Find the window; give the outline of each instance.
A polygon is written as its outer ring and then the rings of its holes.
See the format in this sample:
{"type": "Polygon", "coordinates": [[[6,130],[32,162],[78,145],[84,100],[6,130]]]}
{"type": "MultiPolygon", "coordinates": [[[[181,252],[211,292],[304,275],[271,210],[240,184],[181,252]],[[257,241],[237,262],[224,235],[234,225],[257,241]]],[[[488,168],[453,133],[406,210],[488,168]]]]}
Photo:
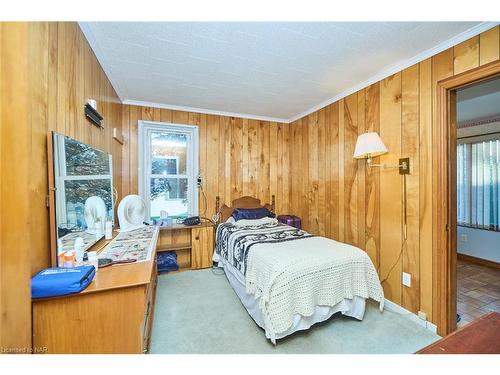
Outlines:
{"type": "Polygon", "coordinates": [[[500,166],[500,139],[494,139],[471,143],[462,143],[457,145],[457,205],[458,225],[468,226],[491,230],[500,231],[500,188],[499,184],[500,166]]]}
{"type": "Polygon", "coordinates": [[[194,126],[169,124],[139,121],[139,190],[141,197],[145,200],[148,214],[151,219],[160,218],[160,211],[166,211],[169,217],[180,218],[191,216],[198,214],[198,205],[196,187],[196,180],[198,172],[198,128],[194,126]]]}

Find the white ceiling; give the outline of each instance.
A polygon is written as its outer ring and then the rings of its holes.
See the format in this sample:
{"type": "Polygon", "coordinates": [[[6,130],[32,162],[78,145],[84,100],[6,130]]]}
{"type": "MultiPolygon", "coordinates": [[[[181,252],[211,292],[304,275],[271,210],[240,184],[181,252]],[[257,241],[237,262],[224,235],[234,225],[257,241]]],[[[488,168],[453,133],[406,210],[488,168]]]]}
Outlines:
{"type": "Polygon", "coordinates": [[[123,103],[146,104],[169,108],[179,108],[271,119],[288,122],[382,78],[484,30],[492,26],[477,22],[342,22],[287,23],[283,22],[266,23],[217,22],[92,22],[79,24],[123,103]]]}
{"type": "Polygon", "coordinates": [[[458,123],[493,117],[500,114],[500,78],[491,80],[462,89],[457,91],[457,121],[458,123]]]}

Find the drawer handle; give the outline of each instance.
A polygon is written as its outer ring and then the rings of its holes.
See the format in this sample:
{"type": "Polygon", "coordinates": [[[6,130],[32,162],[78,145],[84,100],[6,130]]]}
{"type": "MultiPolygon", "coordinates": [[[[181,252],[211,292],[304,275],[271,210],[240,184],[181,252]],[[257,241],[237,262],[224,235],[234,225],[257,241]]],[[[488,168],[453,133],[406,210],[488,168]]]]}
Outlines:
{"type": "Polygon", "coordinates": [[[195,240],[199,240],[199,236],[195,236],[195,240]]]}

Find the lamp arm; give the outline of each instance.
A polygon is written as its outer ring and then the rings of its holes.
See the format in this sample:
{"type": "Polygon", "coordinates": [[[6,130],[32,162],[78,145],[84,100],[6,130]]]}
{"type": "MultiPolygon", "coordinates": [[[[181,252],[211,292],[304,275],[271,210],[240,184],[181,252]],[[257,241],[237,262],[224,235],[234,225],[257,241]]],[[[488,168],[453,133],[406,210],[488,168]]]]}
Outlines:
{"type": "Polygon", "coordinates": [[[404,173],[402,174],[405,174],[409,173],[409,160],[408,158],[400,159],[398,165],[379,164],[375,164],[373,163],[373,159],[370,155],[367,158],[367,164],[369,168],[372,167],[381,167],[385,169],[391,168],[398,169],[404,173]]]}
{"type": "Polygon", "coordinates": [[[398,168],[403,168],[403,169],[407,167],[405,163],[403,163],[399,165],[377,164],[367,164],[371,167],[375,167],[390,168],[395,168],[400,169],[398,168]]]}

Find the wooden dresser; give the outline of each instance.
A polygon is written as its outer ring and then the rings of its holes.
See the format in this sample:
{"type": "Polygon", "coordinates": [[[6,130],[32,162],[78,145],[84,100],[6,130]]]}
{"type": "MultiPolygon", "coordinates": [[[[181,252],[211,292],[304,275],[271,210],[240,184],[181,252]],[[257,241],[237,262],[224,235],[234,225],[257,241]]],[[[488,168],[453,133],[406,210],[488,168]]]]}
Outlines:
{"type": "MultiPolygon", "coordinates": [[[[147,353],[152,325],[157,281],[157,271],[156,258],[157,252],[174,250],[177,254],[180,270],[196,269],[211,267],[214,247],[214,227],[210,222],[194,226],[185,226],[181,224],[158,228],[153,239],[151,256],[149,261],[118,265],[99,269],[92,283],[81,293],[62,297],[33,300],[33,346],[38,352],[57,353],[147,353]]],[[[110,241],[102,241],[91,250],[102,251],[110,241]]]]}
{"type": "Polygon", "coordinates": [[[158,229],[153,239],[150,260],[141,262],[113,266],[99,269],[92,283],[81,293],[62,297],[33,300],[33,345],[39,352],[58,353],[147,353],[149,346],[149,341],[153,317],[157,281],[156,250],[158,235],[158,229]]]}

